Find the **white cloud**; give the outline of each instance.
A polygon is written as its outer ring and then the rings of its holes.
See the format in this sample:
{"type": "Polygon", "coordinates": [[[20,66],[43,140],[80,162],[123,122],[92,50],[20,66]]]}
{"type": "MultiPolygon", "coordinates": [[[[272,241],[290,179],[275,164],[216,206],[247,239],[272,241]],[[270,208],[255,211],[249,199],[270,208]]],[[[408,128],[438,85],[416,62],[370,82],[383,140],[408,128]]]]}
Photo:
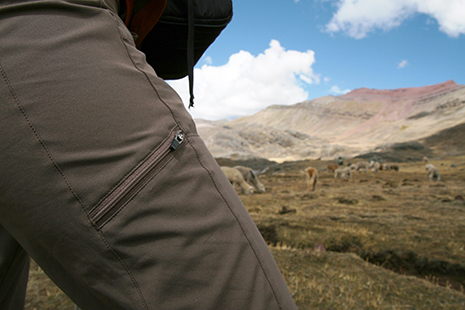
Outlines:
{"type": "Polygon", "coordinates": [[[330,93],[337,95],[342,95],[347,93],[351,91],[350,89],[341,90],[338,86],[333,86],[330,91],[330,93]]]}
{"type": "Polygon", "coordinates": [[[409,64],[407,60],[402,60],[398,65],[398,69],[403,68],[409,64]]]}
{"type": "Polygon", "coordinates": [[[299,77],[302,81],[308,84],[313,84],[313,82],[311,78],[303,74],[300,74],[299,77]]]}
{"type": "Polygon", "coordinates": [[[205,64],[211,65],[213,62],[211,57],[209,56],[205,57],[204,60],[205,64]]]}
{"type": "MultiPolygon", "coordinates": [[[[231,56],[227,64],[217,67],[209,65],[204,65],[199,69],[194,69],[194,107],[189,110],[194,118],[200,118],[210,120],[214,120],[227,118],[231,119],[242,116],[253,114],[271,105],[288,105],[307,100],[308,94],[305,87],[311,84],[319,84],[319,76],[314,73],[312,67],[315,61],[314,52],[310,50],[303,52],[292,50],[285,50],[278,41],[272,40],[268,49],[256,56],[246,51],[241,51],[231,56]]],[[[178,93],[187,106],[189,99],[187,77],[181,80],[170,81],[169,83],[178,93]]]]}
{"type": "Polygon", "coordinates": [[[428,15],[437,21],[441,31],[452,37],[457,37],[461,34],[465,34],[465,1],[461,0],[359,0],[337,0],[337,4],[338,10],[333,16],[332,20],[326,25],[326,31],[333,33],[341,31],[356,39],[364,38],[369,32],[373,32],[377,29],[388,30],[399,25],[408,17],[416,13],[422,13],[428,15]]]}

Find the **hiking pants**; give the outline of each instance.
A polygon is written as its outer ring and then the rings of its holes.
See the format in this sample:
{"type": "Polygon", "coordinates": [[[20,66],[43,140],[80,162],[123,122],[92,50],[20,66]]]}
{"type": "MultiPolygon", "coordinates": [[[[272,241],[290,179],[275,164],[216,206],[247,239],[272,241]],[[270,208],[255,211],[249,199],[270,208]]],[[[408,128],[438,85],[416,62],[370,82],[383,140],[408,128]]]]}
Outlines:
{"type": "Polygon", "coordinates": [[[132,36],[117,14],[118,4],[115,0],[31,1],[0,1],[0,304],[0,310],[23,308],[30,256],[63,291],[83,310],[153,309],[250,310],[296,309],[288,289],[268,248],[237,194],[197,134],[194,122],[176,92],[157,75],[134,45],[132,36]]]}

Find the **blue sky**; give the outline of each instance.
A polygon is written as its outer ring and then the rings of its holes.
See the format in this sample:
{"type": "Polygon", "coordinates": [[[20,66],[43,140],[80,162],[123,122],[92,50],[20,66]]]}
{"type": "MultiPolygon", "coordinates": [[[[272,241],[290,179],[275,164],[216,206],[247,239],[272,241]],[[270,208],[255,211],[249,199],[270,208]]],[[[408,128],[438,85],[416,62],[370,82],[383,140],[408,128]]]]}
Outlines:
{"type": "MultiPolygon", "coordinates": [[[[328,95],[339,95],[358,88],[390,89],[425,86],[452,80],[459,84],[465,84],[465,0],[255,0],[233,0],[234,16],[231,22],[198,62],[194,74],[195,107],[189,110],[193,117],[210,120],[230,119],[253,114],[273,104],[288,105],[328,95]]],[[[169,81],[187,105],[188,99],[187,80],[169,81]]]]}

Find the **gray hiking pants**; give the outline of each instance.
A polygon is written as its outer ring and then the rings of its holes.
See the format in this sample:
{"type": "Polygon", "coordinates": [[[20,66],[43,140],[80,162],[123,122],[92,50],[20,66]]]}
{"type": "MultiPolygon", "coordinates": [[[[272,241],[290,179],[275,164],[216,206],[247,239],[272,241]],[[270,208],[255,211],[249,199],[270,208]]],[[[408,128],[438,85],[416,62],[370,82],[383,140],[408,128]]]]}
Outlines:
{"type": "Polygon", "coordinates": [[[107,0],[37,1],[0,1],[0,283],[0,309],[21,309],[23,305],[30,255],[54,282],[83,310],[154,309],[228,309],[247,310],[297,309],[270,252],[238,196],[197,134],[194,122],[177,95],[153,70],[134,46],[131,35],[117,14],[117,3],[107,0]]]}

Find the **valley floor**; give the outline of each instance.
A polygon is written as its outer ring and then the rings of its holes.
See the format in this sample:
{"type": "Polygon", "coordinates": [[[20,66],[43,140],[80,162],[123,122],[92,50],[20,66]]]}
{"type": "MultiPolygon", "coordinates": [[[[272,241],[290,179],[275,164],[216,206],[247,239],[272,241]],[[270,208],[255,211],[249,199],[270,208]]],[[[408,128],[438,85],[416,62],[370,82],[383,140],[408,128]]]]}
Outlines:
{"type": "MultiPolygon", "coordinates": [[[[268,190],[265,194],[239,195],[267,242],[300,309],[465,309],[465,156],[431,161],[441,171],[441,180],[435,183],[428,180],[424,162],[399,163],[400,171],[360,172],[353,173],[352,179],[335,179],[333,174],[325,171],[326,161],[286,162],[269,168],[260,178],[268,190]],[[299,171],[307,166],[314,166],[320,170],[320,177],[315,191],[307,192],[304,175],[299,171]]],[[[61,291],[55,287],[37,266],[33,264],[31,271],[26,310],[72,309],[73,305],[61,291]]]]}

